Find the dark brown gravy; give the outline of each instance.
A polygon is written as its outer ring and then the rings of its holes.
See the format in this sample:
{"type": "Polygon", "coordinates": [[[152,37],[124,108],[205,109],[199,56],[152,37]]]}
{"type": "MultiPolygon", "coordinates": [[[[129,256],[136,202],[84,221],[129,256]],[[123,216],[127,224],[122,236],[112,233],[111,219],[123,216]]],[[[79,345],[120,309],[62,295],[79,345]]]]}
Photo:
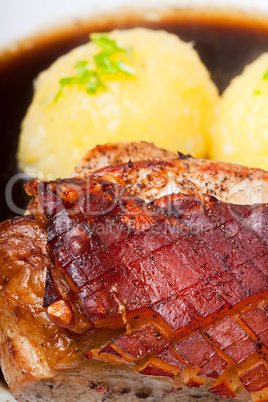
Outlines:
{"type": "MultiPolygon", "coordinates": [[[[14,215],[7,205],[5,198],[5,188],[10,177],[17,173],[16,160],[16,151],[21,122],[30,103],[33,91],[32,86],[33,80],[41,70],[45,69],[58,57],[67,52],[72,48],[88,41],[88,35],[90,31],[108,31],[116,27],[122,29],[141,26],[157,29],[163,29],[176,34],[186,41],[194,41],[197,50],[202,60],[210,71],[213,80],[221,91],[227,86],[231,78],[240,73],[245,65],[263,52],[268,50],[268,21],[262,20],[237,13],[182,11],[171,11],[157,20],[149,20],[140,16],[128,15],[118,16],[81,23],[77,22],[73,26],[46,34],[21,44],[15,52],[7,52],[0,56],[0,119],[1,135],[0,162],[0,222],[14,215]]],[[[21,207],[25,206],[27,201],[22,188],[22,182],[18,181],[14,189],[14,201],[16,205],[21,207]]]]}
{"type": "MultiPolygon", "coordinates": [[[[3,375],[1,371],[1,368],[0,370],[0,388],[5,388],[3,389],[7,388],[7,386],[4,379],[3,375]]],[[[1,389],[0,391],[0,398],[1,396],[1,389]]]]}

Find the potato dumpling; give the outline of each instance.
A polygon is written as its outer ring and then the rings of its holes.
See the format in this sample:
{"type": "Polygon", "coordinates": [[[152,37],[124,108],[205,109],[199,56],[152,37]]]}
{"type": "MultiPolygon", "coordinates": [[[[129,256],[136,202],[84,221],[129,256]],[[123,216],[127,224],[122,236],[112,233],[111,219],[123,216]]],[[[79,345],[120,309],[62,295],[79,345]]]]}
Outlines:
{"type": "Polygon", "coordinates": [[[207,152],[209,132],[214,113],[214,106],[218,99],[218,92],[192,44],[183,42],[174,35],[161,31],[138,28],[124,31],[115,30],[108,36],[132,48],[131,66],[136,70],[134,76],[116,75],[104,75],[103,80],[107,90],[102,90],[94,94],[88,94],[85,89],[76,85],[65,87],[56,103],[53,99],[59,88],[59,79],[74,76],[74,66],[78,61],[85,60],[94,65],[94,56],[101,50],[93,41],[77,48],[59,59],[47,70],[39,75],[35,83],[35,94],[31,105],[23,122],[18,151],[19,167],[28,174],[54,178],[69,175],[79,160],[87,150],[98,144],[121,141],[148,141],[172,151],[179,151],[201,157],[207,152]]]}
{"type": "Polygon", "coordinates": [[[268,170],[268,53],[265,53],[252,63],[246,67],[243,73],[234,79],[224,93],[216,109],[216,119],[212,131],[212,146],[210,156],[212,159],[230,162],[234,162],[253,167],[262,168],[268,170]]]}

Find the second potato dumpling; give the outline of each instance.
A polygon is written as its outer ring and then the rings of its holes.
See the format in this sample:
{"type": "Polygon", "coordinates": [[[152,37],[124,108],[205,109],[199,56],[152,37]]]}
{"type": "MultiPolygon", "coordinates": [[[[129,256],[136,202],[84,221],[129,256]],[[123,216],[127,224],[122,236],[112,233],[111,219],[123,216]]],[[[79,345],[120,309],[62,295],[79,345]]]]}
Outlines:
{"type": "Polygon", "coordinates": [[[30,174],[36,174],[39,170],[46,176],[49,172],[54,177],[62,177],[71,173],[75,165],[87,150],[98,144],[121,141],[152,141],[158,146],[174,151],[179,151],[201,157],[207,153],[209,131],[214,113],[214,107],[218,99],[218,92],[200,58],[190,43],[185,43],[174,35],[163,31],[152,31],[147,29],[138,28],[130,30],[111,32],[108,36],[119,44],[132,49],[132,55],[129,63],[134,74],[102,75],[105,90],[100,90],[93,94],[89,94],[79,85],[65,86],[56,102],[55,95],[58,91],[60,79],[74,75],[74,67],[80,60],[94,66],[95,56],[100,51],[96,43],[91,42],[75,49],[59,59],[46,71],[40,74],[35,84],[35,92],[33,101],[23,122],[18,155],[20,168],[30,174]]]}
{"type": "Polygon", "coordinates": [[[233,79],[230,85],[224,92],[216,110],[216,117],[212,132],[212,145],[210,156],[212,159],[230,162],[238,163],[246,166],[260,168],[268,170],[268,53],[265,53],[248,66],[247,66],[241,75],[233,79]]]}

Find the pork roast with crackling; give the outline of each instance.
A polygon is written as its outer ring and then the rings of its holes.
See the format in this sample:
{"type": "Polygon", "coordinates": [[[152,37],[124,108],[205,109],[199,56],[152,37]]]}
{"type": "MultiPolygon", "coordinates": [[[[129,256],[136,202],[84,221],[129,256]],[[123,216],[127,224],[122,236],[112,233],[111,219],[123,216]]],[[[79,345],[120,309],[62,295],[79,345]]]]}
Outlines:
{"type": "MultiPolygon", "coordinates": [[[[83,178],[69,179],[50,183],[34,182],[28,184],[27,190],[33,197],[29,207],[30,216],[2,223],[0,236],[1,280],[0,294],[2,350],[1,357],[6,377],[16,397],[22,400],[34,400],[38,397],[61,400],[102,400],[103,394],[94,392],[105,390],[105,395],[119,394],[125,401],[145,395],[150,399],[186,401],[198,385],[206,396],[208,390],[224,398],[238,396],[244,400],[261,400],[267,399],[267,314],[267,205],[228,205],[201,193],[216,194],[219,199],[228,200],[228,183],[236,186],[239,202],[249,204],[258,197],[267,202],[267,173],[259,170],[186,158],[181,155],[178,159],[136,162],[132,159],[113,166],[83,173],[83,178]],[[194,183],[194,195],[179,194],[164,196],[170,183],[179,192],[190,193],[194,183]],[[44,297],[47,307],[47,316],[42,305],[44,297]],[[131,184],[131,180],[139,176],[141,180],[131,184]],[[212,168],[212,164],[218,171],[218,176],[212,168]],[[158,199],[153,200],[156,190],[158,199]],[[159,187],[154,189],[158,179],[159,187]],[[173,390],[183,388],[179,393],[173,390]]],[[[103,149],[113,165],[113,150],[103,149]]],[[[206,400],[214,400],[212,394],[206,400]]]]}

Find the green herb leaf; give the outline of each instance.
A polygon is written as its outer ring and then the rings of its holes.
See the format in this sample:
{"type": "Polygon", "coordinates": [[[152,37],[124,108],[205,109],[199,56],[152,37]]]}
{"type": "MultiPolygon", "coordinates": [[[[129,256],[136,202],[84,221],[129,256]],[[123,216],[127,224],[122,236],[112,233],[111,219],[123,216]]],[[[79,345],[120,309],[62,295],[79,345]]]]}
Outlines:
{"type": "Polygon", "coordinates": [[[101,33],[91,33],[90,38],[95,44],[101,48],[107,53],[111,55],[119,52],[123,52],[126,53],[126,49],[123,45],[108,37],[107,34],[101,33]]]}
{"type": "Polygon", "coordinates": [[[118,71],[117,63],[113,61],[108,57],[106,53],[101,52],[94,56],[94,60],[96,64],[96,65],[99,70],[101,74],[117,74],[119,70],[118,71]]]}
{"type": "Polygon", "coordinates": [[[63,87],[69,85],[73,85],[77,83],[78,79],[78,78],[74,76],[75,77],[69,77],[60,79],[60,85],[63,87]]]}
{"type": "Polygon", "coordinates": [[[259,89],[255,89],[253,93],[255,95],[259,95],[263,92],[259,89]]]}
{"type": "Polygon", "coordinates": [[[135,69],[129,65],[124,62],[123,60],[119,60],[117,64],[118,67],[120,71],[124,72],[125,73],[128,75],[135,75],[135,69]]]}
{"type": "Polygon", "coordinates": [[[61,95],[62,94],[63,86],[60,86],[60,87],[54,98],[54,102],[57,102],[61,95]]]}
{"type": "MultiPolygon", "coordinates": [[[[258,95],[262,94],[262,91],[260,89],[256,88],[253,93],[254,95],[258,95]]],[[[268,68],[264,74],[263,73],[262,80],[268,80],[268,68]]]]}
{"type": "Polygon", "coordinates": [[[268,69],[267,69],[263,76],[263,80],[268,80],[268,69]]]}
{"type": "Polygon", "coordinates": [[[64,87],[76,85],[84,88],[87,93],[94,94],[100,90],[108,90],[101,77],[108,74],[117,76],[118,74],[122,73],[128,76],[135,76],[135,69],[130,65],[125,62],[122,58],[125,54],[125,58],[130,61],[132,60],[132,48],[128,47],[124,47],[122,43],[117,42],[106,35],[108,34],[98,33],[92,33],[90,39],[103,50],[95,55],[94,56],[95,67],[93,67],[85,60],[78,60],[74,66],[77,75],[71,77],[67,77],[60,79],[60,87],[53,101],[57,102],[61,95],[64,87]],[[119,54],[121,54],[121,59],[118,59],[119,54]]]}
{"type": "Polygon", "coordinates": [[[88,62],[84,60],[81,60],[77,62],[74,67],[76,69],[76,73],[79,77],[83,75],[86,71],[92,71],[93,69],[88,63],[88,62]]]}
{"type": "Polygon", "coordinates": [[[87,83],[85,87],[87,93],[92,94],[97,93],[95,92],[99,89],[106,89],[106,88],[103,82],[100,78],[98,74],[95,71],[91,77],[89,81],[87,83]]]}

